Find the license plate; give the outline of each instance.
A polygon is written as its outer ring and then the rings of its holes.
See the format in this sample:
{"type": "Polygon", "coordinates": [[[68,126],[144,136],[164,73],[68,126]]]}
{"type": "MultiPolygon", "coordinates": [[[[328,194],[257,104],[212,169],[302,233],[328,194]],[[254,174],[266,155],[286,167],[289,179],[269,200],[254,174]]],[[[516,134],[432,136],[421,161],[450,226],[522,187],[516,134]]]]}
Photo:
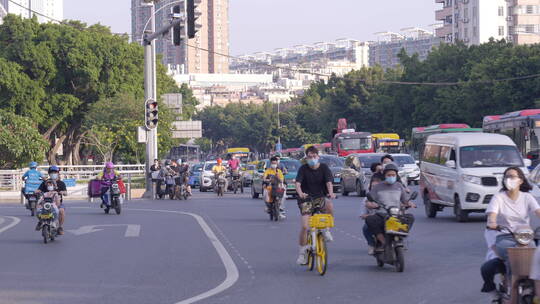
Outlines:
{"type": "Polygon", "coordinates": [[[340,178],[334,178],[334,183],[338,183],[342,180],[340,178]]]}

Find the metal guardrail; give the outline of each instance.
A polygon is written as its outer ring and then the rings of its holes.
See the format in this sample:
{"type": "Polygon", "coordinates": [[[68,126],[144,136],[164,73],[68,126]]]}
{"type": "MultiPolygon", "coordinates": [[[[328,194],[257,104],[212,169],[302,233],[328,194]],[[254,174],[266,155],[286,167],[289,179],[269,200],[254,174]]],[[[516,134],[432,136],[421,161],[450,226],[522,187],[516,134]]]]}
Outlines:
{"type": "MultiPolygon", "coordinates": [[[[78,181],[89,181],[97,176],[103,169],[103,165],[74,165],[72,166],[59,166],[61,179],[74,179],[78,181]]],[[[17,169],[15,170],[0,170],[0,191],[4,190],[7,191],[20,191],[23,185],[22,176],[29,169],[17,169]]],[[[145,164],[138,164],[136,165],[117,165],[115,169],[122,175],[127,178],[126,182],[128,187],[131,188],[131,181],[133,177],[145,177],[145,164]]],[[[37,168],[42,172],[44,176],[47,176],[47,172],[48,166],[41,166],[37,168]]]]}

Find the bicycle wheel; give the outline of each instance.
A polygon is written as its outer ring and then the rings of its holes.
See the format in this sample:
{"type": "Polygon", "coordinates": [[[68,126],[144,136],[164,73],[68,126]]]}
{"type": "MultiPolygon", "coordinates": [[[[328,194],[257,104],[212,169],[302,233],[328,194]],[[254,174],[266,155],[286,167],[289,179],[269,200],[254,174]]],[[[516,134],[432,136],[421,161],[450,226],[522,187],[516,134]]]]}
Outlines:
{"type": "Polygon", "coordinates": [[[312,249],[313,242],[311,237],[311,233],[308,231],[307,237],[309,248],[307,251],[308,256],[308,260],[307,267],[308,265],[308,270],[311,271],[314,269],[315,262],[314,253],[312,249]]]}
{"type": "Polygon", "coordinates": [[[317,236],[317,252],[316,256],[317,260],[317,269],[320,275],[322,276],[326,273],[327,267],[327,253],[326,242],[322,233],[318,233],[317,236]]]}

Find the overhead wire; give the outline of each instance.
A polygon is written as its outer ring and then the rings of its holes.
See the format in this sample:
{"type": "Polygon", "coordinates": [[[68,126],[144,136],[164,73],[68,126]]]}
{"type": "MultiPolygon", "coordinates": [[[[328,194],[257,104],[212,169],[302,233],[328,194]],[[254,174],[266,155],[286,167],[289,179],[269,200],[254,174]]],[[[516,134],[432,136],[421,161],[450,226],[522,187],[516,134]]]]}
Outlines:
{"type": "MultiPolygon", "coordinates": [[[[477,80],[470,80],[455,82],[417,82],[395,81],[385,80],[373,81],[376,83],[415,86],[457,86],[469,84],[491,84],[495,83],[540,78],[540,74],[532,74],[528,75],[497,79],[477,80]]],[[[334,74],[326,74],[303,70],[302,68],[298,68],[279,66],[272,64],[231,55],[218,52],[205,48],[200,47],[184,42],[186,46],[220,56],[255,64],[262,65],[275,70],[283,70],[301,73],[321,77],[330,77],[334,74]]],[[[64,25],[70,26],[80,30],[84,30],[73,25],[38,12],[22,5],[12,0],[8,0],[8,2],[12,3],[35,14],[64,25]]],[[[123,35],[134,36],[127,33],[110,33],[116,35],[123,35]]],[[[356,78],[348,78],[358,80],[365,83],[366,79],[356,78]]]]}

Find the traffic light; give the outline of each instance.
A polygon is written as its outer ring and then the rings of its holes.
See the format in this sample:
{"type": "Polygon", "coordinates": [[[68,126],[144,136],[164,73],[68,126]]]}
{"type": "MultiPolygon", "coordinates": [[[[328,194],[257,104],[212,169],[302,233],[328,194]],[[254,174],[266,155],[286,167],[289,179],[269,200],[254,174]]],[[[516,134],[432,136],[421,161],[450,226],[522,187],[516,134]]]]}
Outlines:
{"type": "Polygon", "coordinates": [[[158,102],[152,99],[150,99],[146,101],[145,106],[145,124],[146,128],[150,130],[156,128],[158,124],[158,102]]]}
{"type": "Polygon", "coordinates": [[[196,24],[196,20],[200,17],[200,13],[196,11],[196,8],[199,3],[194,3],[199,0],[187,0],[187,6],[186,4],[187,14],[187,35],[189,39],[195,38],[196,33],[198,30],[198,28],[196,24]]]}
{"type": "MultiPolygon", "coordinates": [[[[179,24],[173,27],[173,44],[176,46],[182,45],[181,44],[182,37],[181,32],[182,28],[180,24],[179,24]]],[[[178,15],[181,13],[181,9],[180,5],[175,5],[172,10],[173,16],[178,15]]]]}

